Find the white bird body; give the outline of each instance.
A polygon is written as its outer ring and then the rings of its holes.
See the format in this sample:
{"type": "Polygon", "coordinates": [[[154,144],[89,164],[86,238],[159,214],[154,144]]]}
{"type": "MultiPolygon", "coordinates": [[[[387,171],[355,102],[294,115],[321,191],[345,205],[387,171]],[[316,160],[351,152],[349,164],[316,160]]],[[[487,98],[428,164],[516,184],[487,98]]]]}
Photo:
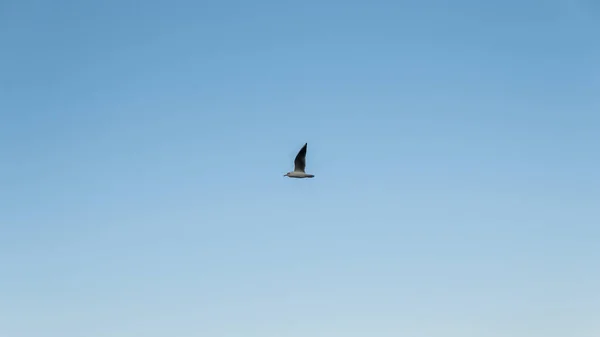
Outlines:
{"type": "Polygon", "coordinates": [[[305,143],[296,156],[294,162],[295,168],[294,166],[294,171],[286,173],[285,176],[292,178],[313,178],[315,175],[305,173],[306,161],[305,161],[307,149],[307,143],[305,143]]]}
{"type": "Polygon", "coordinates": [[[285,176],[292,178],[313,178],[314,176],[315,175],[309,174],[307,174],[303,172],[297,172],[293,171],[295,172],[290,172],[285,176]]]}

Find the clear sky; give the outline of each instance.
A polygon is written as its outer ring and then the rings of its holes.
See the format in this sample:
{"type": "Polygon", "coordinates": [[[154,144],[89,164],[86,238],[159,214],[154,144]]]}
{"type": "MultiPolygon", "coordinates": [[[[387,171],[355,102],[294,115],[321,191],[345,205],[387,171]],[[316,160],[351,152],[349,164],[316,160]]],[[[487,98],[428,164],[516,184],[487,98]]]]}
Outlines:
{"type": "Polygon", "coordinates": [[[82,1],[0,0],[0,337],[364,337],[566,337],[598,337],[600,333],[600,3],[592,0],[320,1],[134,1],[128,0],[82,1]],[[315,179],[297,180],[282,177],[293,168],[293,157],[306,141],[308,145],[307,170],[315,179]]]}

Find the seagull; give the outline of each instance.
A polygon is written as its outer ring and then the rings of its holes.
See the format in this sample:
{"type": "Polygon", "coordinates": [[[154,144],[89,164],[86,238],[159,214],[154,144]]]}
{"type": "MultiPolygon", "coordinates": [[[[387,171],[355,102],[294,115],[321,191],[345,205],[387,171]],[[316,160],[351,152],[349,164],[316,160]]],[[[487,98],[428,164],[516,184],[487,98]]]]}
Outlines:
{"type": "Polygon", "coordinates": [[[294,162],[294,171],[286,173],[285,176],[292,178],[313,178],[315,175],[305,173],[306,161],[307,143],[305,143],[296,156],[294,162]]]}

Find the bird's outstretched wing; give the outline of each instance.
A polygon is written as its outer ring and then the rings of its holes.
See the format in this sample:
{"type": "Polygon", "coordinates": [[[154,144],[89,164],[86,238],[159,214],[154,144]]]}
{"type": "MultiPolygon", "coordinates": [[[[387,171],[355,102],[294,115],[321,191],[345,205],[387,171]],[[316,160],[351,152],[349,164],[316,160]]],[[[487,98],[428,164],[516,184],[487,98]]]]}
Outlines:
{"type": "Polygon", "coordinates": [[[299,172],[305,172],[306,163],[305,159],[306,157],[307,147],[307,143],[305,143],[303,147],[300,150],[295,158],[294,162],[295,168],[294,166],[294,171],[299,172]]]}

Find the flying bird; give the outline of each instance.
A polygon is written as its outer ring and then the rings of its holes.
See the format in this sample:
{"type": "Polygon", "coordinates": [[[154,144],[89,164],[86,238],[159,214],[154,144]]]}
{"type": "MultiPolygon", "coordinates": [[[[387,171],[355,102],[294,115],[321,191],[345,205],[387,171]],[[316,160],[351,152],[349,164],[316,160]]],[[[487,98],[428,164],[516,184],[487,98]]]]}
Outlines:
{"type": "Polygon", "coordinates": [[[285,176],[292,178],[313,178],[315,175],[305,173],[306,161],[307,143],[305,143],[296,156],[294,162],[294,171],[286,173],[285,176]]]}

